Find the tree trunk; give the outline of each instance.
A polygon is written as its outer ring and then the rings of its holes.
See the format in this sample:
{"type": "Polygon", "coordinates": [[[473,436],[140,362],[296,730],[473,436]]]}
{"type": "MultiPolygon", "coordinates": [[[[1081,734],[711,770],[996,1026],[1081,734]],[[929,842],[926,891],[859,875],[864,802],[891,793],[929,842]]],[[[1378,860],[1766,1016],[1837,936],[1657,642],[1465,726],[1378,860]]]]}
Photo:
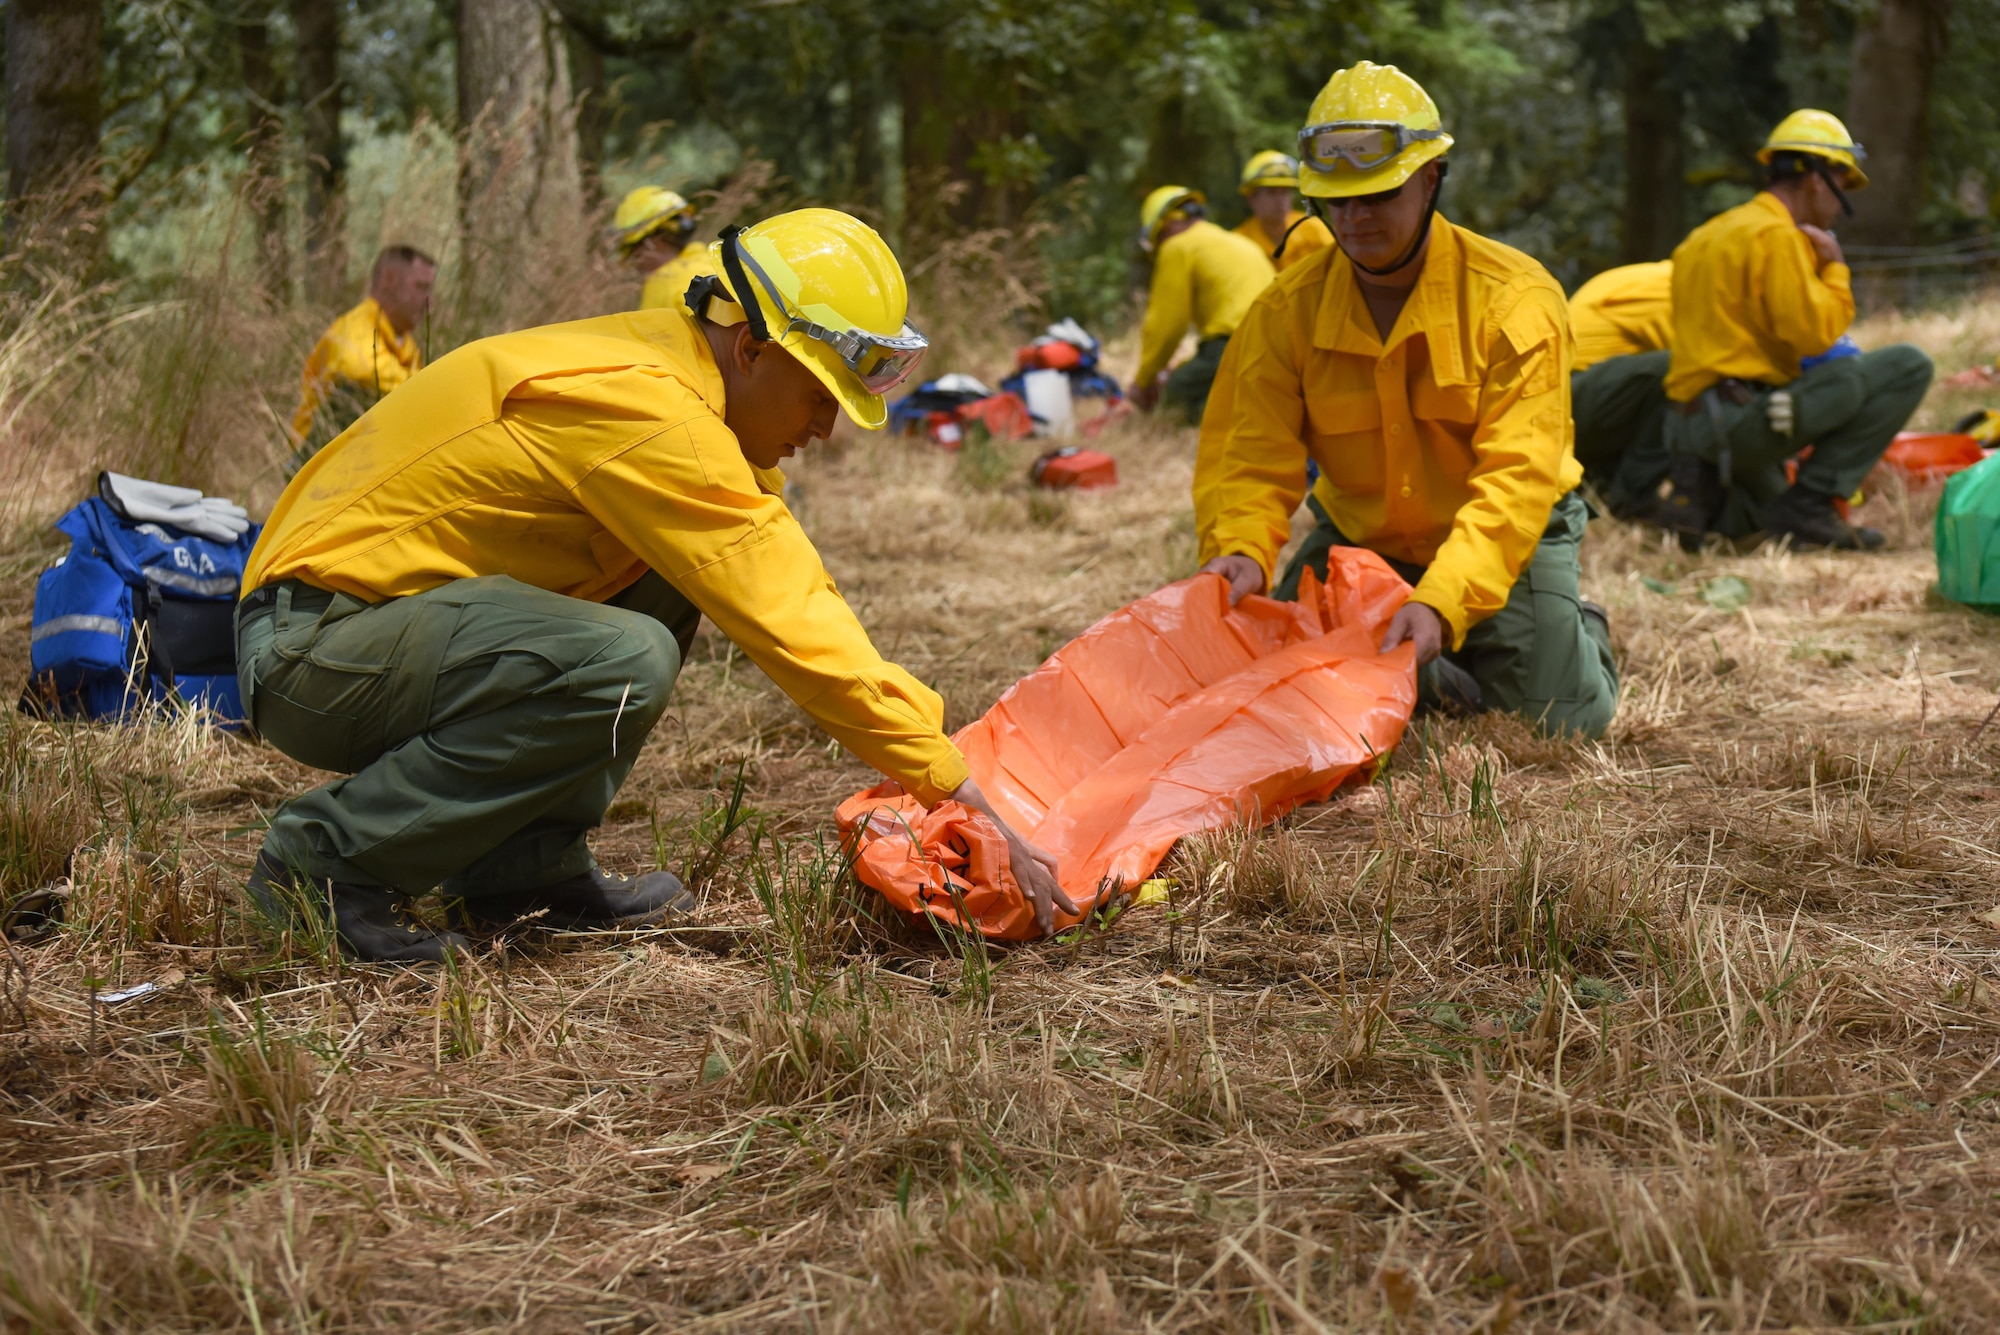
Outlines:
{"type": "Polygon", "coordinates": [[[249,168],[248,199],[256,219],[260,287],[273,306],[287,305],[290,298],[290,265],[283,155],[282,84],[272,63],[268,11],[255,9],[238,19],[238,36],[247,126],[245,145],[249,168]]]}
{"type": "Polygon", "coordinates": [[[601,175],[612,114],[605,56],[581,35],[572,32],[568,47],[576,90],[576,131],[580,172],[586,210],[597,212],[605,202],[601,175]]]}
{"type": "Polygon", "coordinates": [[[101,122],[100,77],[102,10],[99,0],[9,0],[6,17],[6,152],[9,202],[48,194],[57,212],[65,216],[97,203],[89,178],[98,154],[101,122]]]}
{"type": "Polygon", "coordinates": [[[457,11],[459,113],[464,141],[459,198],[463,247],[465,314],[480,328],[512,327],[565,314],[562,291],[582,265],[588,229],[583,214],[578,138],[566,46],[558,15],[541,0],[459,0],[457,11]]]}
{"type": "Polygon", "coordinates": [[[1884,245],[1915,245],[1925,189],[1925,167],[1928,155],[1928,108],[1933,76],[1946,48],[1951,0],[1881,0],[1855,35],[1847,124],[1851,133],[1869,152],[1864,164],[1871,186],[1851,196],[1856,216],[1841,229],[1857,242],[1884,245]]]}
{"type": "Polygon", "coordinates": [[[346,258],[344,226],[345,149],[341,131],[342,90],[337,67],[341,33],[338,0],[291,0],[297,47],[298,92],[302,113],[307,185],[305,217],[306,283],[309,300],[328,305],[340,300],[345,281],[346,258]]]}
{"type": "Polygon", "coordinates": [[[1625,193],[1622,226],[1621,261],[1629,264],[1668,257],[1683,235],[1684,179],[1683,94],[1672,78],[1671,54],[1639,37],[1627,47],[1624,105],[1625,153],[1625,193]]]}

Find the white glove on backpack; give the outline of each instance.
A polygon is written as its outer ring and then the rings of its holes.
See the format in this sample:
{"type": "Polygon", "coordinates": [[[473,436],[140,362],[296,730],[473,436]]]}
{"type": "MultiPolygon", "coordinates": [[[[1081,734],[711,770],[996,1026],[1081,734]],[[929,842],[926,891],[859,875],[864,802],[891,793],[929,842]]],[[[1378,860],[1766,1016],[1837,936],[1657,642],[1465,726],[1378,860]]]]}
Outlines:
{"type": "Polygon", "coordinates": [[[233,543],[249,530],[247,510],[221,497],[208,497],[194,489],[138,479],[106,470],[99,475],[99,495],[115,512],[135,521],[160,523],[220,543],[233,543]]]}

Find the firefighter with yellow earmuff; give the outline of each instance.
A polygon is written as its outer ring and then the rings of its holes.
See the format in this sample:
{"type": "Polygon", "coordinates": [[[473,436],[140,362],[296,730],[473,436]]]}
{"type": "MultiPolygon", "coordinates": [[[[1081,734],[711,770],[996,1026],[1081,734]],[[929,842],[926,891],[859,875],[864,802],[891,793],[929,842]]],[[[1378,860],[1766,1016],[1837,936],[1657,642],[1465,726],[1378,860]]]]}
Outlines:
{"type": "Polygon", "coordinates": [[[1601,736],[1615,712],[1618,682],[1605,615],[1580,597],[1578,549],[1588,515],[1570,435],[1570,336],[1563,290],[1531,257],[1455,225],[1436,212],[1452,139],[1425,89],[1395,67],[1362,62],[1332,75],[1299,134],[1300,191],[1326,209],[1335,244],[1287,268],[1246,313],[1230,343],[1203,423],[1193,489],[1202,568],[1229,580],[1233,600],[1269,587],[1295,511],[1309,489],[1316,525],[1277,582],[1277,597],[1294,597],[1306,565],[1323,574],[1333,545],[1377,551],[1414,587],[1380,646],[1415,645],[1421,703],[1466,710],[1507,709],[1547,732],[1601,736]]]}

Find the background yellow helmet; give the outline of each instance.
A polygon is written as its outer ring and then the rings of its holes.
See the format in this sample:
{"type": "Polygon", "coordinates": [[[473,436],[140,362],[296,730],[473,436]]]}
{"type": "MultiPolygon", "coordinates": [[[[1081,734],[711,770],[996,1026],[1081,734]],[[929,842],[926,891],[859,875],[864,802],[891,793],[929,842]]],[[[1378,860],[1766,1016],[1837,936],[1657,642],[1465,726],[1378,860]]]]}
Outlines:
{"type": "Polygon", "coordinates": [[[676,192],[655,186],[642,186],[631,191],[622,199],[615,212],[613,224],[607,233],[621,250],[630,248],[654,233],[671,227],[685,235],[693,229],[693,209],[689,201],[676,192]]]}
{"type": "Polygon", "coordinates": [[[1395,66],[1363,61],[1333,74],[1311,105],[1306,126],[1300,133],[1299,188],[1308,197],[1336,198],[1375,193],[1398,188],[1425,164],[1444,155],[1454,142],[1442,129],[1438,108],[1422,86],[1395,66]]]}
{"type": "Polygon", "coordinates": [[[1287,154],[1272,149],[1255,153],[1243,166],[1238,188],[1246,196],[1255,189],[1268,187],[1297,189],[1299,184],[1299,168],[1296,160],[1287,154]]]}
{"type": "MultiPolygon", "coordinates": [[[[824,208],[807,208],[775,216],[737,233],[725,232],[756,264],[747,274],[751,295],[776,341],[803,364],[832,392],[858,427],[880,429],[888,413],[882,394],[870,389],[831,343],[788,324],[801,319],[835,335],[852,331],[891,343],[916,343],[892,385],[907,377],[923,353],[922,337],[907,325],[908,292],[905,277],[891,249],[871,227],[846,213],[824,208]],[[767,277],[777,291],[775,300],[757,274],[767,277]]],[[[739,297],[734,307],[711,308],[706,318],[728,326],[743,321],[739,297]]],[[[724,253],[727,241],[719,240],[707,248],[718,276],[731,272],[724,253]]],[[[734,295],[732,281],[724,289],[734,295]]]]}
{"type": "Polygon", "coordinates": [[[1163,185],[1150,192],[1142,204],[1139,241],[1143,250],[1151,251],[1156,244],[1159,231],[1169,222],[1187,216],[1187,204],[1206,205],[1206,197],[1201,191],[1175,185],[1163,185]]]}
{"type": "Polygon", "coordinates": [[[1803,153],[1821,157],[1846,169],[1848,174],[1844,184],[1855,189],[1867,186],[1868,180],[1859,163],[1866,157],[1865,149],[1853,140],[1843,122],[1831,113],[1814,109],[1800,109],[1791,113],[1779,123],[1757,154],[1758,162],[1769,165],[1778,152],[1803,153]]]}

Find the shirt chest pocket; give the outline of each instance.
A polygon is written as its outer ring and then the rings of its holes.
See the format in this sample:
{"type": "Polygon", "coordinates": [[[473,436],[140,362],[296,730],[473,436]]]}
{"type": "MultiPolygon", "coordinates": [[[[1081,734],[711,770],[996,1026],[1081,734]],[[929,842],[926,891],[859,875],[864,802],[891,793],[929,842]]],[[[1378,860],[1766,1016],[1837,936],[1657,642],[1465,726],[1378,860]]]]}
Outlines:
{"type": "Polygon", "coordinates": [[[1309,391],[1306,405],[1310,452],[1333,487],[1347,493],[1380,492],[1385,475],[1381,404],[1372,390],[1367,392],[1309,391]]]}

